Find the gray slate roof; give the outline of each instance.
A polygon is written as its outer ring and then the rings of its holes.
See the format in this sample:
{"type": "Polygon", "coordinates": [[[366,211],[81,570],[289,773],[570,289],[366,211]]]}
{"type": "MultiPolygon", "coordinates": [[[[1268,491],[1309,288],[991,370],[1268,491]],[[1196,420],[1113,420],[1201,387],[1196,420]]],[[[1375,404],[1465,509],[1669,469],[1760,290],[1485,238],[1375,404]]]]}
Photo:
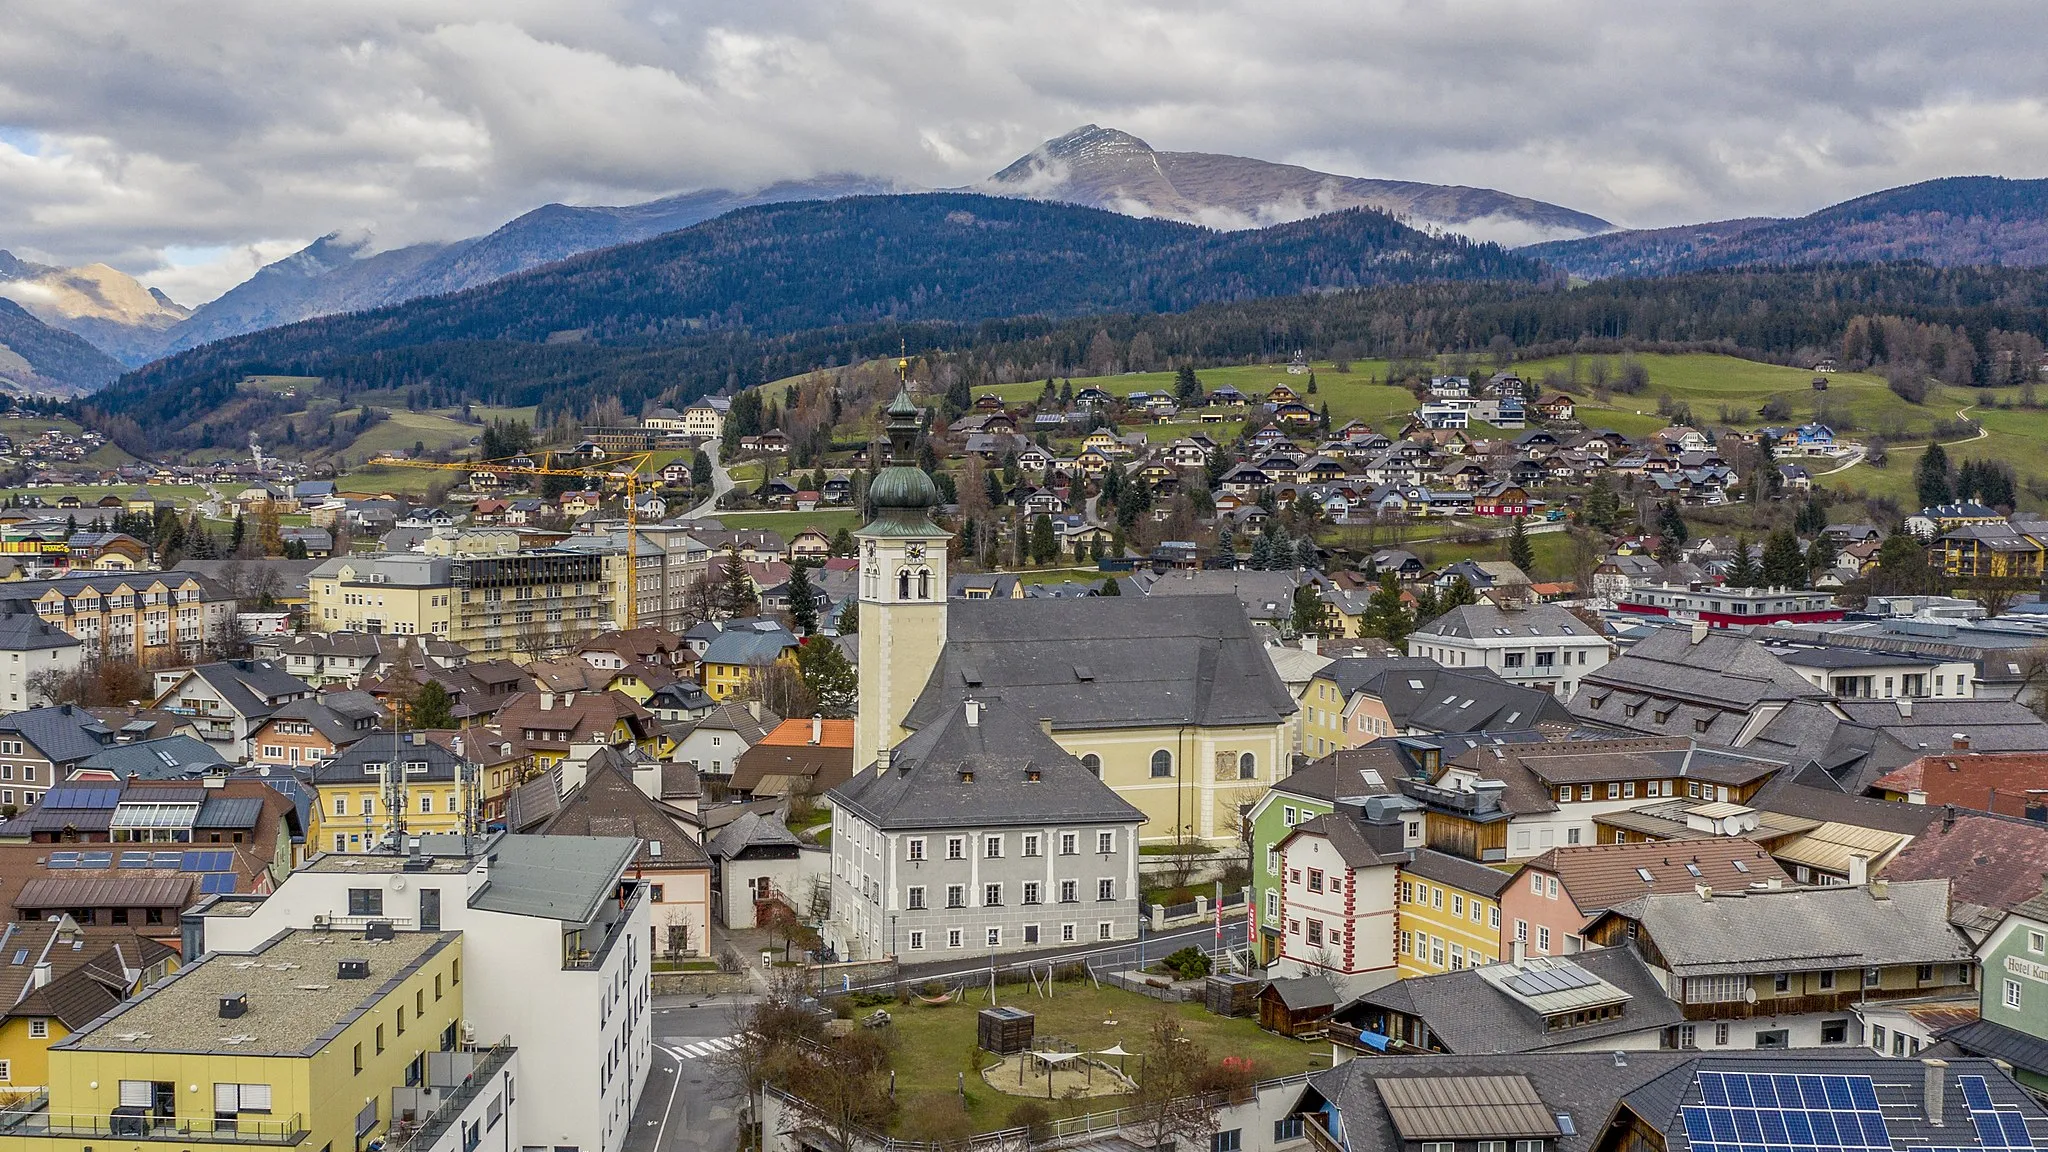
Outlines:
{"type": "Polygon", "coordinates": [[[1949,882],[1941,880],[1891,882],[1887,898],[1879,899],[1867,885],[1716,892],[1706,900],[1693,893],[1648,896],[1613,909],[1608,913],[1637,920],[1671,971],[1680,976],[1971,961],[1972,947],[1948,924],[1949,882]]]}
{"type": "Polygon", "coordinates": [[[490,879],[470,900],[470,906],[490,911],[552,919],[568,923],[586,923],[594,917],[603,901],[611,898],[618,883],[640,847],[638,839],[605,837],[504,835],[491,844],[490,879]]]}
{"type": "Polygon", "coordinates": [[[9,612],[0,616],[0,650],[16,652],[79,646],[80,641],[33,613],[9,612]]]}
{"type": "Polygon", "coordinates": [[[800,848],[803,842],[777,817],[747,810],[727,823],[705,848],[709,855],[726,860],[737,858],[750,848],[762,847],[777,848],[800,848]]]}
{"type": "Polygon", "coordinates": [[[1460,1056],[1535,1052],[1556,1046],[1576,1045],[1607,1037],[1660,1028],[1681,1022],[1682,1010],[1666,995],[1655,974],[1630,949],[1604,947],[1569,956],[1569,961],[1632,997],[1619,1017],[1571,1028],[1547,1030],[1543,1016],[1469,969],[1403,980],[1366,993],[1337,1011],[1336,1021],[1361,1024],[1365,1009],[1379,1008],[1420,1018],[1447,1050],[1460,1056]]]}
{"type": "MultiPolygon", "coordinates": [[[[1545,723],[1569,727],[1573,717],[1550,691],[1511,684],[1489,669],[1448,669],[1431,662],[1363,659],[1365,664],[1377,666],[1357,689],[1380,700],[1396,728],[1443,732],[1530,729],[1545,723]]],[[[1340,660],[1330,670],[1354,661],[1340,660]]],[[[1340,675],[1349,677],[1353,671],[1347,668],[1340,675]]]]}
{"type": "Polygon", "coordinates": [[[69,765],[97,754],[112,740],[112,732],[85,709],[69,705],[53,705],[0,716],[0,732],[17,735],[55,764],[69,765]]]}
{"type": "Polygon", "coordinates": [[[1100,597],[1069,600],[959,601],[948,606],[948,639],[933,674],[905,720],[912,730],[930,724],[969,695],[998,698],[1029,716],[1051,718],[1055,729],[1276,724],[1298,711],[1289,691],[1274,671],[1250,622],[1234,597],[1214,595],[1158,597],[1100,597]]]}
{"type": "Polygon", "coordinates": [[[144,779],[166,779],[199,775],[226,763],[213,746],[200,739],[184,735],[174,735],[161,738],[107,746],[77,764],[78,769],[109,771],[124,779],[132,775],[144,779]]]}
{"type": "Polygon", "coordinates": [[[1475,604],[1454,608],[1415,630],[1416,635],[1431,635],[1468,639],[1476,638],[1489,639],[1509,637],[1599,637],[1597,631],[1565,609],[1549,604],[1537,604],[1513,611],[1505,611],[1491,604],[1475,604]]]}
{"type": "Polygon", "coordinates": [[[967,704],[956,705],[919,729],[896,748],[888,770],[873,764],[828,794],[832,804],[878,828],[910,830],[1009,825],[1078,824],[1137,824],[1146,818],[1043,732],[1034,718],[1002,700],[979,701],[979,718],[970,725],[967,704]]]}

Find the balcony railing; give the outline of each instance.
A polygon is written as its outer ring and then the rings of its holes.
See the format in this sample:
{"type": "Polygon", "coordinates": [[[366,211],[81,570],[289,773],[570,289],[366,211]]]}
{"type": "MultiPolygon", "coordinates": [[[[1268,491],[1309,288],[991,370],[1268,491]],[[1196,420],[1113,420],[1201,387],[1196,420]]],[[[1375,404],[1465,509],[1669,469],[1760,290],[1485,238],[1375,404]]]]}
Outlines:
{"type": "Polygon", "coordinates": [[[385,1152],[425,1152],[457,1122],[469,1104],[493,1079],[516,1051],[508,1035],[479,1057],[476,1066],[431,1114],[402,1136],[397,1131],[391,1134],[385,1152]]]}
{"type": "Polygon", "coordinates": [[[44,1112],[20,1113],[11,1111],[0,1116],[0,1137],[64,1137],[94,1139],[122,1139],[202,1144],[293,1146],[303,1142],[309,1134],[298,1113],[280,1119],[219,1121],[208,1118],[165,1117],[148,1114],[77,1114],[44,1112]]]}

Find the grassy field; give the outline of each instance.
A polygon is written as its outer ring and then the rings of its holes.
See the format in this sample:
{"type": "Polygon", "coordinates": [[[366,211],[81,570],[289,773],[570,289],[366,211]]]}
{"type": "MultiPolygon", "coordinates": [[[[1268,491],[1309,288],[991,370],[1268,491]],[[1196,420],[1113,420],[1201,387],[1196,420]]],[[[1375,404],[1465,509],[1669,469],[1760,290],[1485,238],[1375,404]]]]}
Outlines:
{"type": "MultiPolygon", "coordinates": [[[[1260,1079],[1287,1075],[1327,1065],[1328,1047],[1295,1041],[1264,1032],[1252,1020],[1217,1017],[1195,1004],[1167,1004],[1117,989],[1056,982],[1050,999],[1029,995],[1028,986],[1002,986],[996,1001],[1035,1012],[1037,1037],[1057,1037],[1089,1051],[1122,1043],[1127,1050],[1143,1051],[1155,1021],[1168,1013],[1178,1018],[1192,1041],[1206,1047],[1212,1057],[1249,1056],[1260,1079]]],[[[989,1004],[985,988],[953,1004],[937,1007],[924,1005],[890,1006],[898,1091],[903,1103],[897,1128],[915,1128],[904,1119],[914,1117],[922,1100],[936,1100],[953,1095],[959,1076],[964,1073],[968,1111],[977,1132],[1005,1127],[1009,1112],[1023,1098],[996,1091],[981,1078],[978,1069],[994,1060],[975,1048],[977,1011],[989,1004]]],[[[1116,1097],[1077,1101],[1053,1100],[1047,1107],[1057,1116],[1116,1107],[1116,1097]]],[[[1130,1060],[1126,1067],[1133,1076],[1139,1075],[1139,1061],[1130,1060]]]]}
{"type": "Polygon", "coordinates": [[[401,467],[370,466],[351,469],[336,481],[337,491],[348,493],[391,493],[397,495],[422,495],[439,480],[446,483],[460,478],[461,473],[401,467]]]}
{"type": "MultiPolygon", "coordinates": [[[[352,459],[363,459],[386,453],[407,453],[420,443],[429,452],[452,449],[467,449],[472,439],[480,436],[482,428],[438,412],[397,410],[356,438],[337,454],[352,459]]],[[[336,416],[336,421],[344,426],[357,417],[359,409],[342,409],[336,416]]]]}
{"type": "Polygon", "coordinates": [[[812,511],[718,512],[715,517],[729,529],[770,530],[780,533],[786,541],[806,528],[815,527],[829,535],[836,533],[840,528],[855,529],[861,525],[858,511],[848,508],[822,508],[812,511]]]}

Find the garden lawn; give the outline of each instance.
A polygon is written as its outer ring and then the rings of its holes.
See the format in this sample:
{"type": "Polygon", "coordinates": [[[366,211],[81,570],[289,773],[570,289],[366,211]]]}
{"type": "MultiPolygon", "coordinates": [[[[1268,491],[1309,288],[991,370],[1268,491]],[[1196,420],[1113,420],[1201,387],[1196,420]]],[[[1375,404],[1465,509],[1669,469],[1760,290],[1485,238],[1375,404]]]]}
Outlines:
{"type": "MultiPolygon", "coordinates": [[[[1249,1057],[1260,1080],[1327,1066],[1328,1046],[1295,1041],[1262,1031],[1253,1020],[1217,1017],[1195,1004],[1168,1004],[1116,988],[1056,982],[1051,999],[1030,995],[1030,985],[1001,985],[996,1002],[1036,1013],[1036,1037],[1057,1037],[1085,1050],[1099,1050],[1120,1042],[1127,1051],[1143,1052],[1149,1044],[1151,1027],[1162,1014],[1177,1015],[1193,1042],[1206,1046],[1212,1058],[1249,1057]]],[[[896,1126],[904,1128],[904,1115],[914,1112],[920,1099],[954,1094],[960,1075],[965,1074],[968,1109],[977,1133],[1007,1127],[1009,1111],[1024,1098],[994,1091],[981,1077],[978,1069],[996,1059],[976,1049],[976,1012],[989,1005],[986,986],[967,995],[965,1002],[933,1007],[917,1003],[887,1006],[893,1018],[893,1061],[902,1108],[896,1126]]],[[[1115,1108],[1119,1102],[1115,1097],[1075,1101],[1053,1100],[1046,1105],[1055,1117],[1115,1108]]],[[[1136,1078],[1141,1061],[1128,1059],[1126,1070],[1136,1078]]],[[[855,1009],[856,1018],[872,1009],[855,1009]]]]}
{"type": "Polygon", "coordinates": [[[814,527],[830,536],[843,527],[850,530],[860,528],[859,512],[850,508],[821,508],[810,512],[794,511],[718,512],[714,517],[728,529],[772,530],[781,534],[787,542],[806,528],[814,527]]]}

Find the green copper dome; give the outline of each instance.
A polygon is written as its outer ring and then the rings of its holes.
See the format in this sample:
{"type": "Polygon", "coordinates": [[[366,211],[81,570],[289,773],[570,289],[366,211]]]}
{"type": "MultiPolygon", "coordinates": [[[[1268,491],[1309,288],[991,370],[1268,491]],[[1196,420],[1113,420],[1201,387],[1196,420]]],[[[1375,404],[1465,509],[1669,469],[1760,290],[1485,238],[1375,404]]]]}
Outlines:
{"type": "Polygon", "coordinates": [[[927,510],[938,506],[941,502],[940,493],[931,478],[921,469],[910,466],[891,466],[880,471],[868,491],[868,501],[871,508],[877,512],[885,510],[927,510]]]}

